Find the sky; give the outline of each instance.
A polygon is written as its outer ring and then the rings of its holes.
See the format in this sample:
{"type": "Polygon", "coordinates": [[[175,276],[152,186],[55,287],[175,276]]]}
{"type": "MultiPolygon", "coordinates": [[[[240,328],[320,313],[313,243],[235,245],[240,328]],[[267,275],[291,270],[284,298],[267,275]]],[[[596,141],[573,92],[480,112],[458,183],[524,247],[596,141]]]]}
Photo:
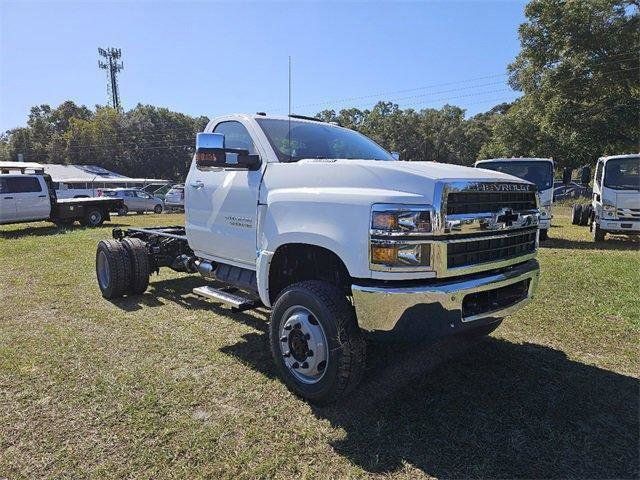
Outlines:
{"type": "Polygon", "coordinates": [[[292,58],[292,112],[312,115],[323,109],[370,108],[379,100],[395,101],[401,108],[437,108],[447,103],[465,108],[469,116],[519,96],[506,85],[506,67],[519,52],[518,27],[524,20],[524,1],[325,2],[237,2],[177,1],[47,2],[0,0],[0,132],[25,124],[31,106],[45,104],[56,106],[68,99],[91,107],[108,102],[106,71],[98,69],[98,47],[120,47],[125,68],[118,77],[123,108],[130,109],[139,103],[160,106],[191,115],[214,115],[263,111],[274,114],[288,113],[288,58],[292,58]]]}

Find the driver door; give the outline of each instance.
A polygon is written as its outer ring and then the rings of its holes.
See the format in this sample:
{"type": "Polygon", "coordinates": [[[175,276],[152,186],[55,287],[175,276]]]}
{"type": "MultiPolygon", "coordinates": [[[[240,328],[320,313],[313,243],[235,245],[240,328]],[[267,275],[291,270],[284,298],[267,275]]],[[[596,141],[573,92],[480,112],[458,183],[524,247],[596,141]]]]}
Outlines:
{"type": "MultiPolygon", "coordinates": [[[[255,170],[247,170],[230,165],[223,167],[199,167],[193,160],[185,188],[187,236],[189,243],[196,255],[215,260],[248,268],[255,269],[257,253],[257,209],[259,189],[262,176],[262,168],[255,170]]],[[[248,150],[250,154],[257,154],[256,142],[245,125],[237,121],[223,121],[216,125],[212,132],[225,135],[225,148],[243,149],[248,150]]],[[[227,154],[228,159],[234,154],[227,154]]]]}

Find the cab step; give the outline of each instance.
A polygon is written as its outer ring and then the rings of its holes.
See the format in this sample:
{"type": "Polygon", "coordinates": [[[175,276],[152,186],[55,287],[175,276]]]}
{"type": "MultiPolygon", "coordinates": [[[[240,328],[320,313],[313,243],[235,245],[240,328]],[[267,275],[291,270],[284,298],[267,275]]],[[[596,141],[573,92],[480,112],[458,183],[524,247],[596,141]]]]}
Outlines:
{"type": "Polygon", "coordinates": [[[242,296],[228,290],[235,290],[237,289],[227,288],[218,289],[210,286],[201,286],[193,289],[193,293],[198,296],[208,299],[218,301],[229,306],[236,311],[243,311],[255,308],[261,303],[258,300],[242,296]]]}

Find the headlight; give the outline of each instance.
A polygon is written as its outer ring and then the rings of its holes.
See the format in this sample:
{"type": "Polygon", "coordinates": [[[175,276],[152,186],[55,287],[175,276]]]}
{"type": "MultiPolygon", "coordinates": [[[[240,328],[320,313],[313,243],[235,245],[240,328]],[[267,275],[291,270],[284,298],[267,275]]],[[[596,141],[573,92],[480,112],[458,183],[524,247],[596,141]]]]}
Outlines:
{"type": "Polygon", "coordinates": [[[379,205],[374,205],[372,210],[371,227],[371,231],[372,235],[410,235],[430,233],[432,229],[431,218],[431,208],[427,206],[379,205]]]}
{"type": "Polygon", "coordinates": [[[378,243],[376,242],[371,244],[371,264],[389,267],[412,267],[429,266],[430,262],[430,244],[426,243],[415,244],[397,243],[386,243],[383,241],[378,243]]]}
{"type": "Polygon", "coordinates": [[[603,215],[607,217],[611,218],[616,216],[616,207],[617,206],[606,203],[604,203],[602,209],[603,207],[603,215]]]}

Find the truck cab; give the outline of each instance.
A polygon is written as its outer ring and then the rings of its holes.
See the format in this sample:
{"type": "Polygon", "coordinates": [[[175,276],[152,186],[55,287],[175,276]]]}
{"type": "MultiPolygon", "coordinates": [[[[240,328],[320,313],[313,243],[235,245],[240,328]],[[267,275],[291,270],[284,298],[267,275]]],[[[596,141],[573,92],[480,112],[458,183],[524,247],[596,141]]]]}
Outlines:
{"type": "Polygon", "coordinates": [[[501,158],[480,160],[475,163],[476,168],[488,169],[505,173],[518,177],[531,182],[536,185],[540,211],[540,240],[546,240],[551,225],[554,183],[554,163],[552,159],[544,158],[520,158],[501,158]]]}
{"type": "Polygon", "coordinates": [[[590,214],[589,225],[595,241],[604,241],[606,233],[623,234],[640,234],[640,154],[623,155],[602,157],[597,161],[593,183],[593,194],[590,214]]]}
{"type": "Polygon", "coordinates": [[[484,336],[497,327],[504,317],[533,299],[540,271],[537,260],[539,216],[535,184],[500,172],[429,162],[401,162],[373,141],[360,133],[310,118],[236,114],[213,119],[196,139],[196,149],[185,184],[185,226],[115,229],[112,239],[99,242],[96,254],[96,277],[105,299],[145,292],[151,272],[163,267],[196,274],[214,282],[194,289],[195,294],[240,310],[263,306],[270,309],[270,348],[277,370],[293,392],[315,403],[328,403],[348,395],[362,377],[367,339],[427,341],[449,335],[484,336]]]}
{"type": "Polygon", "coordinates": [[[49,218],[51,210],[48,187],[43,176],[29,175],[25,175],[18,173],[8,173],[6,174],[0,174],[0,224],[34,221],[49,218]]]}

